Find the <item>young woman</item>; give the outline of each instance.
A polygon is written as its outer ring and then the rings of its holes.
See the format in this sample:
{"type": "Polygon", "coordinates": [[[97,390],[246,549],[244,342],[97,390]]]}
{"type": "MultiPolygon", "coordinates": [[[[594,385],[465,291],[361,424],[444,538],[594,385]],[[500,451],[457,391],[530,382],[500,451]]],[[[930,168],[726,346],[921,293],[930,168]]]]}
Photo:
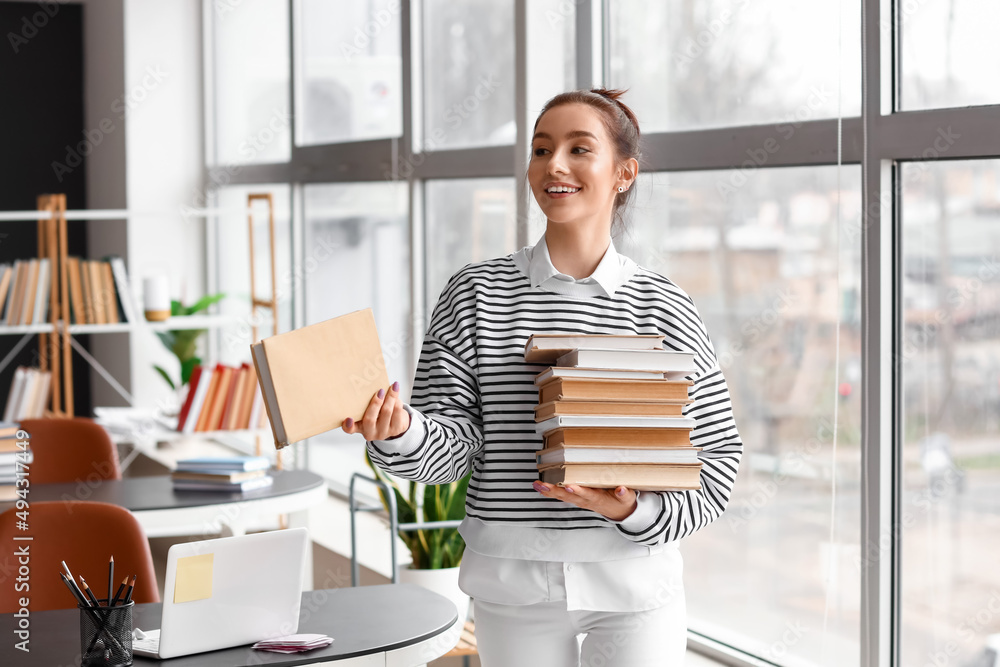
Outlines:
{"type": "Polygon", "coordinates": [[[622,91],[598,90],[561,93],[546,104],[535,124],[527,181],[547,220],[546,232],[535,245],[506,256],[465,266],[450,279],[436,305],[424,340],[409,406],[399,400],[399,382],[377,393],[360,423],[345,422],[344,431],[364,434],[372,461],[392,475],[431,484],[447,483],[472,473],[461,531],[467,545],[460,572],[460,586],[474,599],[479,653],[485,667],[609,665],[681,665],[685,648],[686,622],[679,540],[719,518],[728,503],[742,451],[726,385],[707,332],[690,297],[674,283],[617,253],[611,239],[612,222],[620,218],[638,172],[639,128],[633,112],[618,99],[622,91]],[[701,490],[649,492],[539,483],[534,454],[542,445],[532,415],[539,396],[532,378],[545,367],[523,362],[524,343],[532,333],[593,334],[663,334],[666,348],[694,352],[696,366],[685,415],[697,420],[690,439],[702,449],[701,490]]]}

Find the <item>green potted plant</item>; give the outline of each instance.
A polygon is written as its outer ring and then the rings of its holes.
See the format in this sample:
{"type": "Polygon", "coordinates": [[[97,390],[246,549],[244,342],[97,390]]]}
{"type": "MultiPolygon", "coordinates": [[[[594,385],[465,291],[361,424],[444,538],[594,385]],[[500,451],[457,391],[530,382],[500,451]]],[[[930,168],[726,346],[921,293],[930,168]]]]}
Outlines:
{"type": "MultiPolygon", "coordinates": [[[[399,569],[399,581],[423,586],[452,599],[458,609],[460,622],[465,622],[470,598],[458,588],[458,572],[465,546],[464,541],[456,528],[429,528],[411,531],[399,531],[399,536],[410,552],[411,562],[409,567],[399,569]]],[[[375,466],[366,452],[366,461],[376,478],[386,483],[392,491],[396,501],[398,522],[402,524],[460,520],[464,518],[466,498],[470,475],[449,484],[429,485],[412,482],[405,494],[396,481],[375,466]],[[422,497],[422,506],[418,506],[418,499],[422,497]]],[[[379,493],[383,507],[390,512],[389,500],[380,486],[379,493]]]]}
{"type": "MultiPolygon", "coordinates": [[[[208,329],[186,329],[157,332],[157,335],[166,348],[175,355],[180,363],[180,375],[179,382],[175,382],[167,370],[158,365],[153,365],[156,369],[173,390],[178,391],[188,384],[194,368],[201,364],[202,360],[197,355],[197,345],[199,339],[208,329]]],[[[171,316],[189,316],[204,310],[224,298],[226,294],[221,293],[203,297],[190,306],[183,306],[180,301],[171,300],[171,316]]]]}

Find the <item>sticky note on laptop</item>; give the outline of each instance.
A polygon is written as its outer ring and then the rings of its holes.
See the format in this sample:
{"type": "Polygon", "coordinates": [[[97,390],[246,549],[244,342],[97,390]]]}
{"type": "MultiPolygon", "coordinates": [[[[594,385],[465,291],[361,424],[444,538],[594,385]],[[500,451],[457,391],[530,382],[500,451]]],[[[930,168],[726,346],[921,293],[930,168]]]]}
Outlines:
{"type": "Polygon", "coordinates": [[[174,604],[205,599],[212,597],[214,553],[204,554],[177,559],[173,600],[174,604]]]}

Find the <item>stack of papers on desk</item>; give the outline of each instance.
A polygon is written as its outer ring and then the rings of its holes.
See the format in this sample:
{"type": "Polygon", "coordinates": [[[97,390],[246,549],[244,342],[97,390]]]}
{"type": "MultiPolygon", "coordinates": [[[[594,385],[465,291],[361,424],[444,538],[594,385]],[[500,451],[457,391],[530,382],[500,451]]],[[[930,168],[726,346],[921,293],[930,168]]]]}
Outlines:
{"type": "Polygon", "coordinates": [[[331,637],[319,634],[295,634],[261,641],[254,644],[251,648],[282,653],[294,653],[303,652],[327,646],[334,641],[331,637]]]}

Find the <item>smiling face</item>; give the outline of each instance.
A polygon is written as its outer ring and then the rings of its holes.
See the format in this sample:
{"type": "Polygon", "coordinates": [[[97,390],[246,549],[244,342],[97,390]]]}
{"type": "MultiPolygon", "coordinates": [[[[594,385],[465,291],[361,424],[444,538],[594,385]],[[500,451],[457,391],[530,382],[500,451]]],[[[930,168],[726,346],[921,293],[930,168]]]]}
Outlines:
{"type": "Polygon", "coordinates": [[[619,186],[629,187],[632,179],[626,170],[616,164],[615,150],[598,111],[586,104],[570,103],[551,108],[538,120],[532,142],[532,154],[528,169],[528,178],[534,197],[550,223],[570,223],[610,229],[613,204],[619,186]]]}

